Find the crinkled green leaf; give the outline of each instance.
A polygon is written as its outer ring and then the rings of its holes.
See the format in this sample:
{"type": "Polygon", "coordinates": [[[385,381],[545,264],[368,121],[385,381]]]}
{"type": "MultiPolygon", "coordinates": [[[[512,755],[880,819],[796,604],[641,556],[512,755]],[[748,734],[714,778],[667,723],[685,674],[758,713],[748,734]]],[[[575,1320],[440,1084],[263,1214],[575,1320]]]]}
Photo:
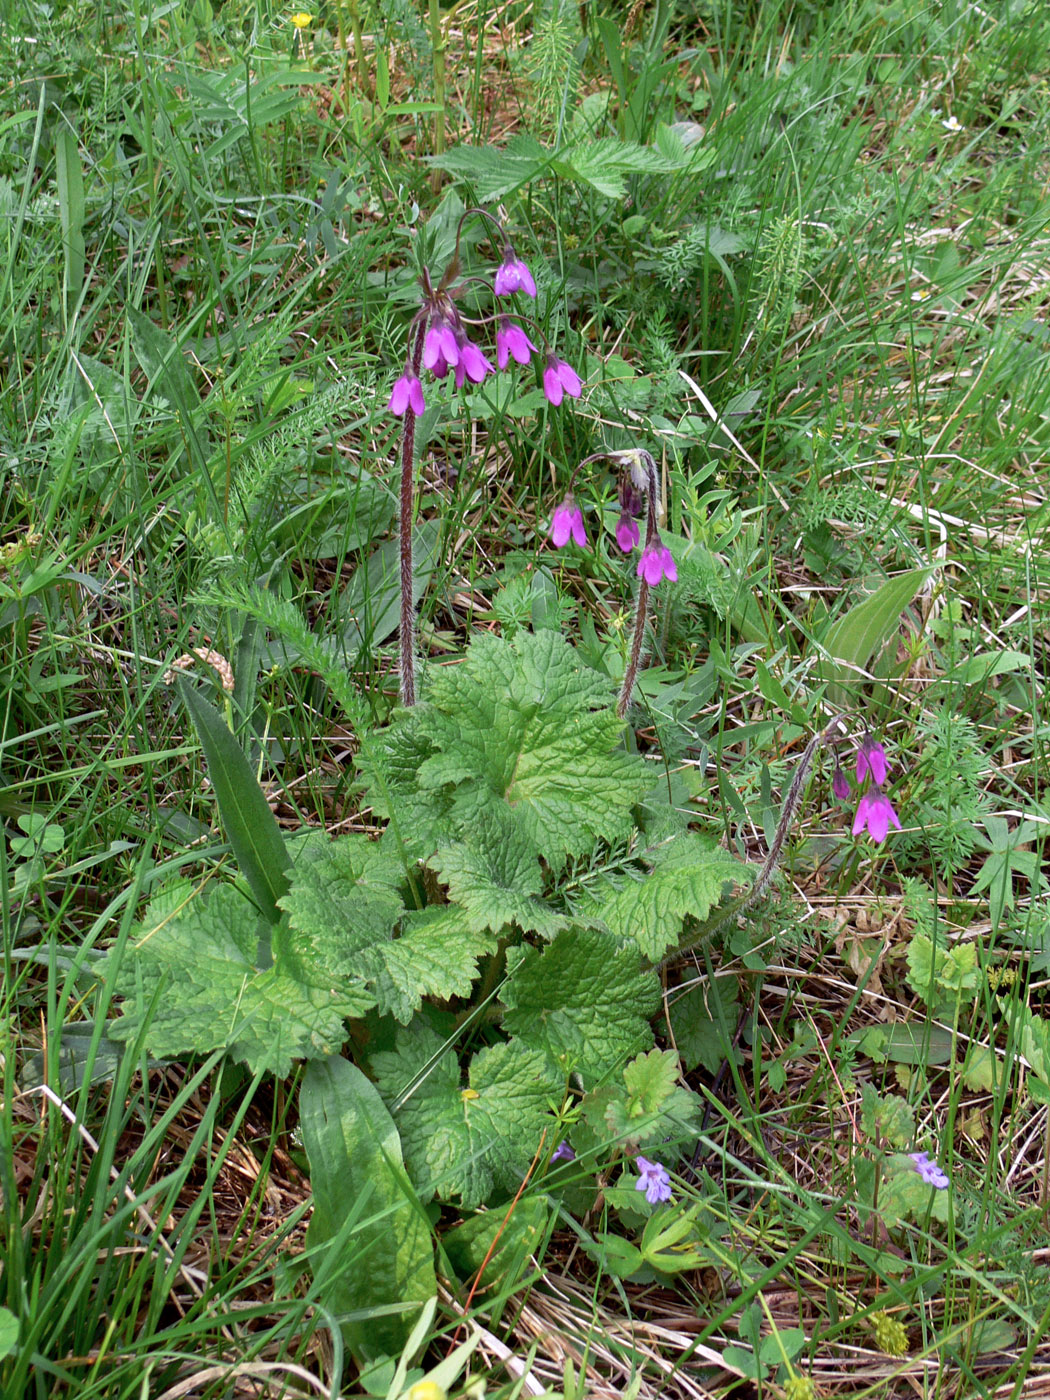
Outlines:
{"type": "Polygon", "coordinates": [[[429,857],[442,837],[448,835],[451,795],[441,790],[420,789],[417,775],[424,762],[434,754],[434,746],[420,724],[427,707],[421,704],[398,712],[388,725],[372,733],[367,749],[358,754],[357,765],[374,814],[391,823],[384,834],[384,844],[396,845],[398,841],[408,859],[421,860],[429,857]]]}
{"type": "Polygon", "coordinates": [[[313,841],[299,851],[292,874],[291,888],[278,902],[288,915],[289,928],[276,931],[274,939],[275,958],[291,975],[312,984],[363,972],[358,956],[377,944],[389,941],[404,907],[398,888],[405,876],[395,853],[360,834],[333,840],[313,841]]]}
{"type": "Polygon", "coordinates": [[[292,888],[280,903],[289,915],[289,928],[275,930],[274,947],[277,965],[308,985],[337,985],[349,972],[370,986],[378,1009],[406,1024],[427,995],[444,999],[467,994],[477,973],[477,958],[496,949],[496,940],[484,930],[473,931],[463,910],[449,906],[405,913],[398,887],[404,877],[400,860],[393,848],[374,843],[363,836],[348,836],[336,841],[311,842],[302,849],[294,867],[292,888]]]}
{"type": "Polygon", "coordinates": [[[508,977],[500,996],[505,1006],[504,1029],[525,1044],[545,1052],[565,1073],[578,1072],[586,1089],[618,1070],[631,1055],[653,1044],[649,1020],[659,1007],[660,989],[656,973],[640,969],[638,951],[599,930],[574,928],[560,933],[547,949],[519,948],[508,953],[508,977]]]}
{"type": "Polygon", "coordinates": [[[979,979],[976,956],[976,946],[972,943],[959,943],[946,947],[937,944],[926,935],[917,933],[912,937],[907,950],[908,973],[907,980],[913,991],[920,996],[934,1014],[950,1018],[960,1001],[971,1000],[979,979]]]}
{"type": "MultiPolygon", "coordinates": [[[[512,1042],[481,1050],[471,1062],[468,1087],[463,1088],[455,1049],[448,1049],[394,1115],[410,1174],[424,1200],[435,1192],[446,1200],[456,1195],[468,1209],[482,1204],[497,1185],[511,1192],[519,1185],[544,1135],[555,1127],[548,1101],[562,1092],[565,1086],[543,1054],[512,1042]]],[[[372,1063],[381,1094],[391,1105],[442,1045],[441,1039],[431,1028],[418,1024],[398,1032],[396,1051],[374,1055],[372,1063]]]]}
{"type": "Polygon", "coordinates": [[[881,1096],[871,1084],[861,1083],[862,1110],[861,1115],[861,1128],[868,1137],[899,1148],[907,1147],[914,1139],[916,1130],[914,1110],[903,1097],[890,1093],[881,1096]]]}
{"type": "Polygon", "coordinates": [[[621,938],[634,940],[646,958],[656,961],[671,947],[681,943],[686,918],[704,920],[733,885],[748,883],[748,869],[726,852],[695,834],[687,832],[654,853],[654,864],[640,879],[631,881],[606,898],[598,910],[599,915],[612,932],[621,938]]]}
{"type": "Polygon", "coordinates": [[[678,1084],[679,1062],[674,1051],[653,1050],[638,1057],[625,1068],[620,1082],[605,1085],[585,1097],[582,1103],[582,1113],[592,1132],[587,1141],[578,1129],[574,1138],[583,1150],[619,1142],[632,1142],[643,1148],[670,1140],[681,1140],[693,1132],[699,1119],[700,1105],[696,1095],[678,1084]]]}
{"type": "Polygon", "coordinates": [[[300,1121],[310,1170],[314,1207],[307,1235],[308,1247],[325,1246],[312,1257],[318,1291],[333,1313],[348,1315],[342,1324],[344,1339],[358,1360],[399,1353],[410,1334],[418,1309],[356,1318],[352,1314],[373,1308],[425,1302],[437,1292],[429,1224],[404,1168],[400,1141],[393,1121],[376,1088],[354,1065],[337,1056],[309,1064],[300,1091],[300,1121]],[[341,1260],[332,1260],[332,1250],[339,1248],[341,1260]],[[347,1221],[357,1217],[348,1231],[347,1221]]]}
{"type": "Polygon", "coordinates": [[[733,1050],[731,1043],[739,1014],[739,985],[736,977],[720,978],[693,987],[670,1002],[669,1013],[674,1040],[686,1070],[690,1071],[701,1065],[710,1073],[715,1074],[728,1054],[740,1059],[740,1052],[733,1050]]]}
{"type": "Polygon", "coordinates": [[[177,1057],[224,1048],[255,1071],[262,1069],[280,1077],[289,1074],[294,1059],[331,1053],[344,1043],[344,1018],[359,1016],[376,1003],[374,997],[349,970],[328,986],[305,984],[276,965],[262,970],[256,963],[262,925],[256,907],[234,887],[222,885],[203,898],[185,883],[175,892],[154,900],[136,942],[125,951],[115,982],[115,993],[125,1000],[110,1035],[119,1041],[133,1038],[147,1020],[146,1046],[157,1057],[177,1057]]]}
{"type": "Polygon", "coordinates": [[[380,1012],[391,1014],[405,1024],[420,1007],[424,995],[444,1000],[467,995],[477,975],[477,961],[481,956],[497,951],[497,939],[484,930],[475,931],[470,928],[461,908],[441,906],[407,914],[402,922],[400,938],[371,949],[365,962],[374,981],[380,1012]]]}
{"type": "Polygon", "coordinates": [[[551,156],[533,137],[520,133],[511,138],[505,147],[475,147],[459,144],[452,150],[428,158],[431,163],[470,183],[482,203],[501,199],[548,169],[551,156]]]}
{"type": "Polygon", "coordinates": [[[449,899],[461,906],[471,929],[498,932],[514,923],[527,932],[537,932],[549,939],[566,921],[538,897],[542,891],[542,876],[536,847],[510,814],[497,806],[482,812],[477,821],[461,841],[440,845],[430,864],[449,886],[449,899]]]}
{"type": "Polygon", "coordinates": [[[429,736],[436,752],[419,767],[420,786],[452,790],[451,816],[458,836],[472,831],[485,811],[497,806],[510,811],[524,834],[552,867],[561,868],[567,856],[588,853],[597,840],[622,840],[631,828],[630,810],[651,785],[643,761],[618,749],[624,725],[613,713],[611,681],[584,667],[573,648],[555,631],[521,632],[509,639],[486,635],[475,640],[461,665],[445,668],[432,679],[429,700],[419,720],[420,730],[429,736]]]}
{"type": "Polygon", "coordinates": [[[452,1266],[464,1283],[473,1283],[478,1271],[483,1268],[477,1291],[481,1293],[500,1285],[509,1290],[527,1265],[529,1256],[540,1252],[547,1223],[547,1204],[543,1196],[533,1195],[519,1200],[508,1213],[508,1207],[503,1205],[461,1222],[443,1237],[442,1245],[452,1266]]]}
{"type": "Polygon", "coordinates": [[[891,1226],[910,1219],[921,1223],[929,1217],[946,1224],[949,1217],[949,1191],[936,1189],[924,1180],[915,1169],[915,1164],[904,1154],[892,1158],[879,1184],[878,1213],[885,1223],[891,1226]]]}

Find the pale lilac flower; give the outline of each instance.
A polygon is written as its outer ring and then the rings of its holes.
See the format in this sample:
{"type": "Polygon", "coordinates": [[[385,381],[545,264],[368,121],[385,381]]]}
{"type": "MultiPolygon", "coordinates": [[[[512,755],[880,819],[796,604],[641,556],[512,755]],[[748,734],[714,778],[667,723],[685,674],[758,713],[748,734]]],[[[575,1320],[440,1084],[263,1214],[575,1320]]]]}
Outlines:
{"type": "Polygon", "coordinates": [[[886,839],[890,825],[901,831],[901,825],[889,798],[876,786],[865,793],[860,800],[852,828],[852,835],[858,835],[866,828],[873,840],[880,843],[886,839]]]}
{"type": "Polygon", "coordinates": [[[554,1152],[551,1157],[551,1163],[563,1161],[567,1162],[575,1160],[576,1156],[575,1152],[567,1140],[562,1140],[554,1152]]]}
{"type": "Polygon", "coordinates": [[[531,354],[538,350],[523,329],[501,316],[497,331],[497,362],[500,370],[506,370],[510,356],[520,365],[528,364],[531,354]]]}
{"type": "Polygon", "coordinates": [[[504,260],[496,272],[494,286],[495,294],[499,296],[510,295],[520,290],[535,298],[537,289],[533,276],[524,261],[516,257],[509,245],[505,249],[504,260]]]}
{"type": "Polygon", "coordinates": [[[437,377],[443,377],[449,366],[455,367],[460,361],[460,349],[455,330],[442,318],[438,318],[431,323],[427,330],[424,342],[423,361],[426,368],[434,371],[437,377]]]}
{"type": "Polygon", "coordinates": [[[849,781],[841,766],[837,765],[832,778],[832,789],[834,796],[840,800],[845,800],[850,797],[851,791],[849,781]]]}
{"type": "Polygon", "coordinates": [[[406,371],[395,383],[387,406],[388,410],[399,416],[403,416],[409,407],[417,417],[422,415],[425,410],[425,402],[421,383],[418,377],[406,371]]]}
{"type": "Polygon", "coordinates": [[[645,1193],[647,1201],[653,1205],[671,1200],[672,1192],[668,1171],[664,1166],[656,1162],[652,1162],[639,1155],[634,1159],[639,1172],[639,1178],[634,1188],[645,1193]]]}
{"type": "Polygon", "coordinates": [[[677,581],[677,572],[675,562],[668,547],[659,545],[652,545],[645,548],[640,557],[636,571],[638,577],[643,578],[650,587],[655,587],[664,577],[672,582],[677,581]]]}
{"type": "Polygon", "coordinates": [[[888,769],[885,751],[881,742],[874,740],[870,734],[866,734],[858,751],[856,763],[856,777],[858,783],[862,783],[869,774],[876,785],[881,786],[885,783],[888,769]]]}
{"type": "Polygon", "coordinates": [[[633,520],[629,514],[623,512],[618,522],[615,533],[618,546],[624,554],[630,554],[640,541],[640,530],[637,522],[633,520]]]}
{"type": "Polygon", "coordinates": [[[548,401],[555,406],[561,405],[565,392],[576,398],[580,397],[583,382],[573,368],[564,361],[549,354],[546,366],[543,373],[543,388],[548,401]]]}
{"type": "Polygon", "coordinates": [[[553,544],[559,549],[565,546],[571,536],[579,547],[585,547],[587,542],[583,522],[582,511],[575,504],[570,496],[553,513],[550,531],[553,544]]]}
{"type": "Polygon", "coordinates": [[[454,366],[456,387],[461,387],[465,379],[469,378],[474,384],[480,384],[488,374],[493,372],[493,366],[478,346],[464,336],[458,342],[459,361],[454,366]]]}
{"type": "Polygon", "coordinates": [[[907,1154],[914,1163],[917,1172],[927,1184],[939,1190],[948,1188],[950,1182],[949,1177],[936,1162],[930,1159],[926,1152],[916,1152],[907,1154]]]}

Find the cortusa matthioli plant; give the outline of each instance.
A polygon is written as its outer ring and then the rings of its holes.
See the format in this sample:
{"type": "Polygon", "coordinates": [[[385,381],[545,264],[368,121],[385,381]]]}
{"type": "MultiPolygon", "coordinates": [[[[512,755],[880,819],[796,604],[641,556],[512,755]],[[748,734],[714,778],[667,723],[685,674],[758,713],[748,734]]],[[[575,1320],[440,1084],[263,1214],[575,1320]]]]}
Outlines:
{"type": "MultiPolygon", "coordinates": [[[[152,1056],[173,1059],[222,1050],[256,1075],[288,1076],[301,1062],[300,1120],[315,1200],[307,1244],[347,1344],[362,1365],[400,1352],[441,1274],[470,1282],[490,1253],[488,1275],[509,1269],[511,1242],[523,1260],[563,1209],[580,1217],[601,1195],[622,1238],[617,1258],[667,1272],[698,1262],[686,1243],[694,1223],[676,1174],[700,1132],[701,1099],[683,1085],[677,1053],[657,1047],[652,1023],[661,1005],[660,965],[716,928],[766,889],[820,747],[847,743],[848,726],[837,718],[812,740],[797,766],[766,866],[758,873],[690,827],[688,814],[668,804],[666,774],[625,742],[632,695],[643,653],[653,589],[676,581],[676,563],[661,537],[657,466],[646,448],[600,452],[582,461],[609,460],[619,472],[617,544],[626,556],[639,548],[636,619],[622,685],[589,667],[559,630],[513,628],[474,637],[458,664],[431,667],[419,688],[414,657],[412,525],[415,508],[415,423],[435,382],[479,383],[496,371],[478,339],[494,333],[498,373],[534,362],[550,404],[581,396],[582,380],[522,313],[498,309],[467,319],[459,304],[476,277],[461,278],[458,247],[440,280],[423,274],[421,303],[407,331],[408,353],[387,405],[403,422],[400,449],[400,706],[385,726],[373,729],[320,641],[314,655],[356,726],[361,807],[370,810],[380,834],[281,833],[224,716],[184,677],[178,683],[201,740],[239,876],[201,889],[182,878],[155,894],[137,928],[109,954],[109,972],[122,1006],[111,1035],[144,1042],[152,1056]]],[[[885,750],[865,735],[857,756],[857,779],[867,784],[856,823],[880,841],[897,818],[885,794],[885,750]]],[[[536,295],[534,277],[490,214],[472,211],[499,231],[500,257],[491,291],[496,299],[536,295]]],[[[583,513],[572,491],[551,512],[553,545],[587,545],[583,513]]],[[[836,766],[835,794],[849,784],[836,766]]]]}

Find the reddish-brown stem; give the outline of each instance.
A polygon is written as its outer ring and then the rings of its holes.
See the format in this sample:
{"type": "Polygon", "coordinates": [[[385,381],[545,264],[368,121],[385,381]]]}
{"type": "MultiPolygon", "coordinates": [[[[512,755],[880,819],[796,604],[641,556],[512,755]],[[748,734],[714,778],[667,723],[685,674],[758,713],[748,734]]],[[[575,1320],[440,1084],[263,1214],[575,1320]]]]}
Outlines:
{"type": "MultiPolygon", "coordinates": [[[[415,607],[413,593],[413,554],[412,533],[414,509],[415,462],[415,416],[409,406],[404,413],[401,449],[400,510],[399,515],[400,585],[399,666],[401,703],[406,706],[415,705],[415,607]]],[[[410,373],[419,378],[427,320],[425,313],[419,319],[412,351],[410,373]]]]}
{"type": "MultiPolygon", "coordinates": [[[[643,576],[640,585],[637,598],[635,624],[628,664],[625,672],[617,705],[617,717],[624,718],[630,705],[642,656],[644,637],[648,620],[648,609],[649,585],[643,576]]],[[[647,526],[643,552],[659,541],[657,516],[658,488],[655,463],[649,452],[639,451],[638,456],[645,470],[647,507],[647,526]]]]}

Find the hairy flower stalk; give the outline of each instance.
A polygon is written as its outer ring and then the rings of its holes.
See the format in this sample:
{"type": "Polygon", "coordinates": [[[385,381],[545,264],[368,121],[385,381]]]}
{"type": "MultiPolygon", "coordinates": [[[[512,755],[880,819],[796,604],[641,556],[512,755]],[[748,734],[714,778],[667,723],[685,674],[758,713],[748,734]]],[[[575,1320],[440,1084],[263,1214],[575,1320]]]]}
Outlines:
{"type": "Polygon", "coordinates": [[[676,576],[670,552],[664,549],[659,540],[657,515],[658,505],[658,486],[656,464],[651,455],[642,448],[629,454],[623,454],[629,459],[632,482],[644,493],[647,506],[647,519],[645,543],[638,568],[640,582],[636,605],[635,625],[629,658],[617,704],[617,716],[623,719],[629,707],[637,677],[648,619],[649,590],[663,575],[673,580],[676,576]],[[666,560],[670,560],[670,569],[667,568],[666,560]]]}
{"type": "MultiPolygon", "coordinates": [[[[414,506],[415,438],[416,413],[411,410],[404,412],[401,449],[401,472],[399,502],[400,599],[399,654],[400,698],[405,707],[415,705],[415,613],[413,591],[413,550],[412,533],[414,506]]],[[[410,360],[411,374],[418,382],[427,328],[427,317],[422,317],[417,325],[410,360]]]]}

